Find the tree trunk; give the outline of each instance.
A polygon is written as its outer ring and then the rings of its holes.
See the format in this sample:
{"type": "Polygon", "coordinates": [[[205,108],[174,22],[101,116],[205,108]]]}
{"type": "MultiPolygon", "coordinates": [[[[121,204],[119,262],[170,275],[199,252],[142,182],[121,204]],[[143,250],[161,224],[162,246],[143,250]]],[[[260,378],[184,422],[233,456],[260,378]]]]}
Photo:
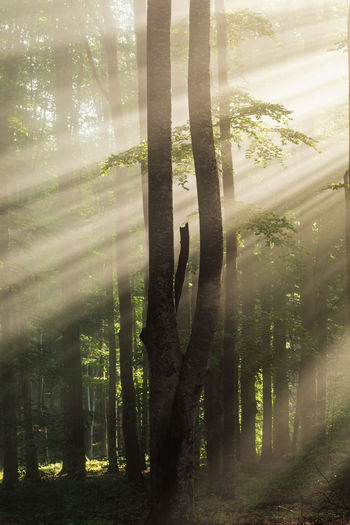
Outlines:
{"type": "Polygon", "coordinates": [[[315,341],[314,337],[315,329],[315,319],[314,270],[312,236],[312,219],[309,213],[302,211],[300,219],[300,237],[303,250],[303,267],[301,279],[301,295],[300,293],[302,323],[304,330],[304,335],[302,343],[302,348],[299,377],[300,401],[301,412],[300,413],[301,439],[303,448],[306,449],[312,444],[316,436],[316,376],[315,341]]]}
{"type": "MultiPolygon", "coordinates": [[[[79,276],[76,261],[80,254],[72,254],[67,264],[61,265],[62,293],[63,310],[61,315],[64,382],[64,439],[63,472],[72,478],[85,477],[85,454],[82,379],[79,317],[80,303],[79,276]]],[[[70,32],[71,21],[66,11],[63,16],[58,19],[55,38],[56,96],[57,142],[59,159],[74,156],[71,145],[72,137],[72,120],[73,116],[72,101],[72,50],[69,43],[71,36],[70,32]]],[[[74,174],[66,171],[60,176],[58,185],[62,198],[62,204],[66,210],[62,224],[62,232],[67,236],[67,232],[74,231],[78,224],[78,218],[76,208],[76,190],[74,186],[74,174]]],[[[61,5],[57,0],[57,12],[62,12],[61,5]]]]}
{"type": "MultiPolygon", "coordinates": [[[[8,187],[8,178],[11,173],[11,167],[8,160],[11,144],[11,140],[9,124],[10,110],[18,69],[14,55],[11,60],[12,67],[7,69],[6,79],[1,78],[0,103],[0,115],[1,119],[0,136],[0,154],[2,159],[1,172],[0,224],[0,250],[2,263],[0,269],[0,319],[1,323],[0,344],[0,414],[3,455],[3,466],[4,470],[3,481],[4,487],[10,488],[18,481],[17,434],[17,421],[16,410],[17,400],[16,387],[15,350],[13,338],[12,313],[13,308],[11,292],[9,286],[10,269],[9,264],[10,240],[10,217],[8,187]]],[[[10,52],[6,50],[8,65],[10,62],[10,52]]]]}
{"type": "Polygon", "coordinates": [[[248,246],[243,254],[244,260],[242,264],[242,331],[241,354],[241,374],[240,378],[241,388],[241,439],[240,456],[243,463],[249,467],[255,464],[256,458],[256,441],[255,422],[257,409],[255,395],[255,379],[257,368],[254,316],[255,304],[254,273],[255,272],[254,263],[253,246],[248,242],[248,246]]]}
{"type": "MultiPolygon", "coordinates": [[[[346,214],[345,223],[345,236],[346,258],[346,305],[345,309],[346,317],[346,323],[349,330],[350,324],[350,129],[349,127],[348,148],[348,168],[344,178],[345,188],[345,210],[346,214]]],[[[350,126],[350,4],[348,9],[347,32],[347,40],[348,62],[348,120],[350,126]]]]}
{"type": "Polygon", "coordinates": [[[234,459],[238,447],[239,439],[238,380],[238,355],[236,347],[237,319],[237,235],[232,227],[233,219],[232,215],[235,204],[234,179],[230,134],[229,104],[227,95],[228,87],[227,25],[224,0],[215,0],[217,35],[218,59],[218,75],[220,99],[220,142],[224,199],[224,221],[226,252],[226,266],[224,276],[224,329],[223,352],[223,400],[224,422],[223,438],[224,442],[223,451],[223,464],[225,473],[232,478],[234,459]]]}
{"type": "MultiPolygon", "coordinates": [[[[290,440],[289,433],[289,395],[287,371],[288,369],[286,343],[287,320],[286,301],[286,293],[283,282],[284,276],[278,271],[282,268],[277,268],[274,277],[273,304],[273,372],[273,381],[275,400],[274,399],[273,422],[273,449],[275,455],[281,457],[288,453],[290,440]]],[[[274,264],[278,265],[278,260],[274,260],[274,264]]]]}
{"type": "Polygon", "coordinates": [[[215,348],[209,363],[209,368],[205,383],[204,399],[205,419],[205,425],[207,445],[207,463],[208,493],[219,494],[222,492],[223,484],[223,442],[222,438],[223,434],[223,413],[222,406],[223,402],[222,389],[222,380],[223,376],[222,369],[221,341],[215,342],[215,348]]]}
{"type": "Polygon", "coordinates": [[[29,345],[28,336],[26,332],[26,328],[21,322],[20,331],[20,339],[19,337],[21,357],[20,360],[21,384],[22,404],[23,408],[24,428],[25,459],[26,473],[26,478],[32,481],[40,481],[37,454],[35,443],[33,430],[32,411],[31,381],[30,376],[30,365],[28,353],[29,351],[29,345]]]}
{"type": "MultiPolygon", "coordinates": [[[[138,482],[142,479],[139,446],[137,433],[136,412],[136,397],[133,379],[132,326],[132,310],[128,252],[130,248],[128,240],[129,236],[128,225],[122,230],[117,226],[116,237],[116,273],[118,289],[120,320],[119,342],[120,350],[120,371],[123,405],[123,429],[127,466],[127,476],[130,481],[138,482]]],[[[123,113],[120,89],[117,53],[116,29],[109,0],[102,0],[102,5],[104,24],[102,35],[102,42],[107,62],[109,101],[112,119],[116,150],[123,149],[125,142],[123,123],[123,113]]],[[[117,187],[115,193],[117,213],[121,214],[117,224],[123,224],[121,208],[127,201],[127,192],[121,188],[125,187],[123,179],[119,180],[120,171],[117,175],[117,187]]]]}
{"type": "Polygon", "coordinates": [[[177,331],[174,299],[173,224],[172,198],[170,34],[171,1],[148,0],[148,98],[149,180],[149,239],[150,261],[149,302],[147,324],[142,334],[149,354],[151,375],[151,462],[154,503],[148,522],[152,524],[172,525],[190,521],[193,501],[193,465],[194,421],[215,331],[220,299],[220,280],[222,261],[222,227],[220,199],[211,116],[209,58],[210,0],[191,0],[190,10],[189,110],[192,141],[197,183],[200,229],[200,267],[197,302],[191,338],[186,352],[182,359],[177,331]]]}
{"type": "Polygon", "coordinates": [[[271,379],[272,371],[271,325],[271,252],[270,248],[262,247],[262,253],[261,264],[262,272],[260,275],[262,286],[260,291],[262,314],[261,312],[262,321],[262,334],[261,338],[262,346],[262,365],[263,387],[263,426],[262,445],[261,458],[265,461],[270,459],[272,452],[272,383],[271,379]]]}
{"type": "Polygon", "coordinates": [[[327,304],[329,279],[327,277],[327,272],[330,252],[327,237],[326,225],[321,219],[319,225],[319,231],[318,248],[316,264],[317,271],[318,289],[316,300],[317,332],[317,337],[319,356],[317,367],[317,427],[318,441],[324,444],[326,440],[326,427],[327,423],[326,418],[327,384],[327,358],[328,336],[328,308],[327,304]]]}
{"type": "MultiPolygon", "coordinates": [[[[7,190],[7,173],[10,167],[5,164],[1,179],[1,202],[0,225],[0,244],[2,265],[0,269],[1,289],[0,313],[1,317],[0,360],[1,415],[2,439],[4,470],[3,485],[10,488],[18,481],[17,436],[17,423],[16,410],[17,398],[16,394],[15,355],[13,340],[11,333],[11,299],[8,285],[9,271],[8,259],[10,246],[10,228],[9,205],[7,190]]],[[[10,148],[10,139],[8,123],[9,115],[7,111],[7,100],[1,100],[0,108],[2,119],[2,124],[0,132],[0,153],[3,159],[7,158],[10,148]]]]}
{"type": "MultiPolygon", "coordinates": [[[[146,0],[134,0],[134,14],[136,45],[136,54],[138,81],[138,100],[140,131],[140,140],[146,140],[147,136],[147,32],[146,28],[147,24],[147,11],[146,0]]],[[[144,291],[143,314],[143,320],[145,325],[147,312],[148,278],[148,259],[147,255],[148,251],[148,172],[146,162],[141,162],[141,180],[143,203],[143,213],[145,230],[144,251],[144,291]]],[[[148,451],[149,417],[149,397],[148,393],[149,379],[149,366],[146,348],[143,348],[142,396],[141,433],[141,452],[144,459],[147,449],[148,451]]]]}
{"type": "Polygon", "coordinates": [[[113,239],[109,237],[107,244],[107,252],[105,270],[106,302],[106,309],[107,325],[106,330],[109,353],[108,395],[108,428],[107,432],[108,438],[108,460],[109,462],[108,471],[112,473],[118,472],[118,468],[116,446],[116,391],[117,381],[116,344],[114,322],[114,304],[113,281],[113,239]]]}

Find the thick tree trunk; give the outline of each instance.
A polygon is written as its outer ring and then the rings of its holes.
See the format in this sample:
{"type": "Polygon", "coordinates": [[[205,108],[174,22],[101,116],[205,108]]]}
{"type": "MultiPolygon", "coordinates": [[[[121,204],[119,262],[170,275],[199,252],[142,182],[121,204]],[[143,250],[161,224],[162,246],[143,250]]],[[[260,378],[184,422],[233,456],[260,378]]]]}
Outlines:
{"type": "Polygon", "coordinates": [[[200,228],[200,266],[197,301],[192,332],[187,352],[182,359],[176,325],[173,278],[173,224],[172,201],[170,60],[170,33],[171,1],[148,0],[148,103],[149,173],[149,227],[150,261],[149,304],[146,328],[143,333],[150,359],[151,379],[151,468],[154,493],[154,507],[147,523],[171,525],[190,521],[193,501],[193,464],[194,422],[215,330],[219,306],[222,257],[222,225],[220,199],[211,116],[209,58],[210,0],[191,0],[190,12],[189,108],[192,143],[197,181],[200,228]]]}
{"type": "Polygon", "coordinates": [[[153,501],[153,509],[148,521],[151,524],[167,524],[166,517],[170,494],[175,475],[175,452],[169,439],[171,416],[179,375],[181,360],[180,346],[177,332],[174,293],[174,254],[171,145],[171,79],[170,46],[171,1],[149,0],[147,20],[147,82],[148,132],[148,168],[149,172],[148,185],[149,213],[149,284],[147,322],[142,334],[142,339],[146,346],[150,364],[150,454],[153,501]]]}
{"type": "Polygon", "coordinates": [[[189,346],[183,360],[178,388],[175,401],[172,431],[179,451],[177,469],[177,482],[172,496],[173,508],[170,523],[179,523],[181,516],[190,517],[193,500],[193,460],[194,420],[201,390],[205,379],[207,365],[215,332],[220,305],[221,274],[223,249],[220,194],[211,116],[210,81],[210,0],[191,0],[190,5],[189,81],[189,110],[191,135],[197,185],[200,231],[200,262],[197,300],[189,346]]]}
{"type": "Polygon", "coordinates": [[[205,417],[205,424],[207,447],[207,461],[208,493],[221,494],[223,486],[223,442],[222,438],[223,434],[223,413],[222,406],[223,402],[222,383],[222,378],[223,374],[222,367],[221,341],[217,341],[214,351],[209,363],[209,368],[205,383],[204,401],[205,417]]]}
{"type": "Polygon", "coordinates": [[[224,221],[226,252],[226,265],[224,277],[224,330],[223,353],[223,401],[224,423],[223,437],[224,441],[223,452],[223,465],[226,474],[232,477],[234,458],[237,452],[239,440],[238,380],[238,355],[236,347],[237,317],[237,236],[232,227],[233,219],[232,214],[235,206],[234,177],[230,135],[229,103],[227,95],[228,87],[227,25],[224,0],[215,0],[217,35],[218,59],[218,75],[220,98],[220,141],[224,199],[224,221]]]}
{"type": "MultiPolygon", "coordinates": [[[[140,456],[137,432],[136,413],[136,397],[133,378],[132,327],[132,310],[128,252],[129,248],[128,236],[128,225],[122,230],[117,226],[116,237],[116,273],[118,289],[120,320],[119,342],[120,348],[120,374],[122,390],[123,408],[123,429],[127,466],[127,473],[129,481],[140,481],[142,477],[141,473],[140,456]],[[124,251],[121,246],[125,246],[124,251]]],[[[109,101],[114,132],[115,143],[117,151],[125,145],[125,140],[123,126],[123,113],[120,89],[117,55],[116,29],[109,0],[102,0],[102,5],[104,24],[102,35],[102,42],[107,62],[109,101]]],[[[120,189],[122,185],[118,185],[120,172],[117,176],[117,187],[115,192],[116,204],[116,210],[120,213],[121,208],[127,201],[127,194],[120,189]]],[[[124,224],[122,217],[117,223],[124,224]]]]}

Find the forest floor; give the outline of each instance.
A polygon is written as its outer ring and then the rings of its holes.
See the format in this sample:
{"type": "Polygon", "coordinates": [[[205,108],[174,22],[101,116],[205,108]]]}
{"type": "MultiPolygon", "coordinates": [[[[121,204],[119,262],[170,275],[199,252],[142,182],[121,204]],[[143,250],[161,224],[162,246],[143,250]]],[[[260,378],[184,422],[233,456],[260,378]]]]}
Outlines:
{"type": "MultiPolygon", "coordinates": [[[[251,525],[274,524],[295,525],[300,524],[319,525],[330,524],[341,525],[350,524],[350,484],[346,480],[346,487],[338,481],[342,475],[333,474],[333,479],[323,472],[321,467],[314,463],[313,459],[295,458],[291,461],[276,465],[259,465],[250,470],[237,471],[234,489],[225,488],[225,497],[212,494],[208,494],[205,471],[200,471],[195,486],[196,498],[195,525],[229,525],[242,524],[251,525]]],[[[135,487],[126,481],[124,473],[113,475],[107,474],[107,462],[91,461],[88,465],[88,475],[86,481],[70,481],[58,476],[60,465],[51,465],[42,468],[42,479],[40,483],[34,484],[23,480],[12,491],[0,489],[0,525],[142,525],[149,511],[149,493],[144,486],[135,487]]]]}

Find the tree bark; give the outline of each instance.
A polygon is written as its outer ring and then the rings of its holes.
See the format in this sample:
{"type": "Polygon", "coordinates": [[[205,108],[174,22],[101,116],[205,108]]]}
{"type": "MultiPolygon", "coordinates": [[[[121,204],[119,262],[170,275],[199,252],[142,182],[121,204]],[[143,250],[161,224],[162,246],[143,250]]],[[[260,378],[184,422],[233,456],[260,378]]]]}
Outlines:
{"type": "MultiPolygon", "coordinates": [[[[346,258],[346,306],[345,310],[346,316],[346,322],[348,329],[350,326],[350,129],[349,127],[348,148],[348,168],[345,174],[344,181],[345,185],[345,236],[346,258]]],[[[347,30],[348,71],[348,120],[350,126],[350,4],[348,9],[347,30]]]]}
{"type": "MultiPolygon", "coordinates": [[[[147,28],[147,11],[146,0],[134,0],[134,15],[136,46],[136,54],[138,81],[138,101],[139,115],[140,137],[141,141],[147,139],[147,28]]],[[[148,172],[146,162],[141,162],[141,181],[143,205],[143,212],[145,233],[144,246],[144,286],[143,319],[144,323],[146,322],[147,308],[148,282],[148,177],[148,172]]],[[[144,346],[143,351],[142,395],[141,436],[140,436],[143,459],[148,449],[149,419],[149,403],[148,399],[149,375],[149,366],[147,352],[144,346]]]]}
{"type": "Polygon", "coordinates": [[[255,378],[257,370],[256,348],[254,318],[255,302],[254,271],[255,273],[253,249],[248,240],[248,245],[243,255],[244,259],[242,269],[242,318],[241,357],[241,372],[240,376],[241,392],[241,439],[240,456],[243,463],[249,467],[255,464],[256,458],[256,439],[255,422],[257,409],[256,405],[255,390],[255,378]]]}
{"type": "Polygon", "coordinates": [[[288,369],[286,343],[286,334],[287,328],[286,291],[283,283],[284,279],[281,267],[278,263],[278,257],[274,262],[276,269],[274,277],[273,302],[273,382],[275,399],[274,399],[273,422],[273,450],[275,455],[282,458],[289,450],[290,443],[289,430],[289,393],[287,373],[288,369]]]}
{"type": "MultiPolygon", "coordinates": [[[[133,378],[132,327],[132,315],[131,286],[129,270],[129,259],[128,255],[129,245],[129,238],[128,225],[122,230],[117,226],[116,235],[116,273],[118,289],[120,320],[119,342],[120,348],[120,374],[122,390],[123,408],[123,429],[127,466],[127,476],[130,481],[138,482],[142,479],[141,470],[139,445],[137,433],[136,404],[136,396],[133,378]],[[124,244],[125,250],[120,249],[124,244]]],[[[123,120],[123,112],[120,88],[117,54],[116,30],[109,0],[102,0],[101,4],[102,8],[104,24],[101,37],[107,63],[109,101],[112,119],[116,149],[122,149],[125,143],[123,120]]],[[[121,206],[127,202],[127,195],[118,181],[115,193],[117,211],[121,210],[121,206]]],[[[122,225],[123,219],[117,220],[122,225]]]]}
{"type": "Polygon", "coordinates": [[[315,341],[315,320],[316,316],[315,307],[314,278],[313,244],[312,231],[312,220],[309,214],[302,210],[300,220],[300,233],[301,245],[303,249],[303,269],[301,277],[301,293],[300,295],[302,324],[305,332],[302,343],[302,348],[299,377],[300,401],[301,412],[300,413],[301,439],[303,448],[306,449],[312,444],[316,436],[316,378],[315,341]]]}
{"type": "Polygon", "coordinates": [[[1,78],[0,103],[0,115],[2,123],[0,129],[0,154],[2,159],[1,170],[0,225],[0,250],[2,264],[0,268],[0,318],[1,322],[0,345],[0,400],[3,459],[3,487],[11,488],[18,480],[17,433],[17,422],[16,407],[17,403],[16,384],[15,351],[13,337],[13,319],[11,293],[9,286],[10,269],[9,264],[10,242],[10,228],[11,224],[8,188],[8,178],[11,173],[11,167],[8,159],[11,146],[11,139],[9,123],[10,111],[18,70],[15,56],[11,56],[11,68],[10,65],[10,52],[7,48],[6,79],[1,78]]]}
{"type": "Polygon", "coordinates": [[[116,447],[116,391],[117,381],[116,344],[114,322],[114,304],[113,281],[113,240],[111,237],[107,245],[107,253],[105,269],[106,303],[106,309],[107,325],[106,329],[109,354],[108,396],[108,416],[107,420],[108,434],[108,460],[109,462],[108,471],[112,473],[118,472],[117,454],[116,447]]]}
{"type": "Polygon", "coordinates": [[[329,312],[327,303],[329,279],[327,277],[327,272],[330,254],[330,250],[325,222],[320,219],[319,224],[317,259],[316,262],[318,287],[316,299],[317,340],[318,346],[319,357],[317,365],[317,427],[318,441],[324,444],[326,441],[326,428],[327,422],[326,417],[327,395],[327,358],[328,336],[328,318],[329,312]]]}
{"type": "Polygon", "coordinates": [[[223,202],[226,255],[226,266],[224,276],[224,329],[223,352],[223,403],[224,421],[223,438],[224,442],[223,451],[223,465],[226,474],[232,476],[235,456],[238,448],[240,431],[239,427],[238,372],[238,355],[236,347],[237,317],[237,236],[232,226],[234,220],[232,216],[235,205],[234,176],[230,134],[229,106],[227,94],[228,87],[227,26],[224,0],[215,0],[217,35],[218,61],[218,72],[220,111],[219,125],[220,129],[220,142],[224,198],[223,202]]]}
{"type": "Polygon", "coordinates": [[[209,362],[209,367],[205,383],[204,399],[205,419],[205,426],[207,446],[206,448],[207,454],[207,464],[208,492],[219,495],[222,493],[223,485],[223,413],[222,406],[223,402],[222,381],[223,377],[222,364],[222,344],[220,340],[215,343],[214,351],[209,362]]]}
{"type": "Polygon", "coordinates": [[[193,497],[193,463],[194,421],[214,335],[219,307],[222,258],[222,227],[220,197],[211,116],[209,58],[210,0],[192,0],[190,7],[189,110],[193,152],[196,172],[200,229],[200,267],[196,308],[194,316],[192,333],[186,353],[182,358],[176,324],[174,289],[172,185],[171,149],[170,35],[171,1],[148,0],[148,98],[149,180],[149,234],[150,256],[149,301],[147,324],[143,334],[150,360],[151,378],[151,461],[154,501],[153,509],[148,521],[153,525],[173,525],[191,520],[193,497]]]}
{"type": "Polygon", "coordinates": [[[147,29],[147,98],[148,120],[148,199],[149,221],[149,280],[147,322],[141,337],[147,348],[150,366],[150,455],[153,508],[147,523],[154,524],[167,523],[166,518],[171,488],[175,475],[175,453],[172,449],[169,439],[171,416],[179,375],[181,360],[180,346],[177,332],[174,293],[174,254],[171,145],[171,78],[170,45],[171,1],[148,0],[147,29]]]}
{"type": "Polygon", "coordinates": [[[21,323],[19,336],[20,350],[21,354],[20,359],[21,390],[23,411],[24,429],[24,441],[26,474],[26,478],[32,481],[39,481],[40,477],[38,465],[37,452],[35,443],[33,430],[32,409],[31,381],[30,374],[29,345],[27,330],[27,328],[22,321],[21,323]]]}
{"type": "MultiPolygon", "coordinates": [[[[85,476],[85,457],[82,376],[80,346],[80,330],[79,323],[80,297],[78,270],[74,268],[78,254],[72,254],[66,266],[61,265],[62,308],[61,321],[64,378],[64,439],[63,472],[72,478],[81,478],[85,476]]],[[[72,101],[73,97],[72,86],[72,49],[70,45],[70,19],[66,13],[57,20],[55,39],[56,95],[56,121],[58,154],[60,159],[73,156],[72,145],[72,120],[73,116],[72,101]]],[[[67,209],[62,222],[62,230],[63,234],[74,230],[78,223],[76,207],[76,191],[73,178],[74,174],[65,170],[63,175],[59,177],[58,189],[62,195],[62,205],[67,209]]],[[[57,12],[62,12],[61,3],[57,1],[57,12]]]]}
{"type": "Polygon", "coordinates": [[[262,313],[261,311],[262,333],[261,337],[262,347],[262,366],[263,388],[263,426],[262,445],[261,458],[265,461],[270,459],[272,452],[272,383],[271,379],[272,373],[272,359],[271,336],[271,313],[272,308],[271,285],[271,249],[268,247],[262,247],[261,267],[262,271],[260,275],[262,286],[260,290],[262,313]]]}

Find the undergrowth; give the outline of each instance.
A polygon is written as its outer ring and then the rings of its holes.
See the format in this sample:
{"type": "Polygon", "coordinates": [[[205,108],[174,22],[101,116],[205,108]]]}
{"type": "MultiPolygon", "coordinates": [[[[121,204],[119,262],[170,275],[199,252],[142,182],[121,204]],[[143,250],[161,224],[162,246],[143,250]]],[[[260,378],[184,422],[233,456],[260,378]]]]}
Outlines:
{"type": "MultiPolygon", "coordinates": [[[[208,494],[205,468],[198,472],[195,487],[195,525],[227,525],[244,524],[248,525],[273,524],[295,525],[304,524],[320,525],[329,524],[347,524],[350,514],[350,492],[348,478],[333,474],[334,466],[330,469],[325,458],[329,457],[328,451],[320,451],[291,457],[281,462],[271,462],[260,464],[248,470],[236,469],[234,484],[230,483],[230,491],[226,489],[223,495],[208,494]]],[[[85,481],[72,481],[60,476],[61,463],[41,466],[41,483],[31,483],[25,480],[23,470],[18,484],[12,491],[0,488],[0,525],[142,525],[149,511],[148,473],[143,486],[134,486],[126,481],[124,469],[115,475],[107,474],[107,461],[87,461],[87,477],[85,481]]]]}

